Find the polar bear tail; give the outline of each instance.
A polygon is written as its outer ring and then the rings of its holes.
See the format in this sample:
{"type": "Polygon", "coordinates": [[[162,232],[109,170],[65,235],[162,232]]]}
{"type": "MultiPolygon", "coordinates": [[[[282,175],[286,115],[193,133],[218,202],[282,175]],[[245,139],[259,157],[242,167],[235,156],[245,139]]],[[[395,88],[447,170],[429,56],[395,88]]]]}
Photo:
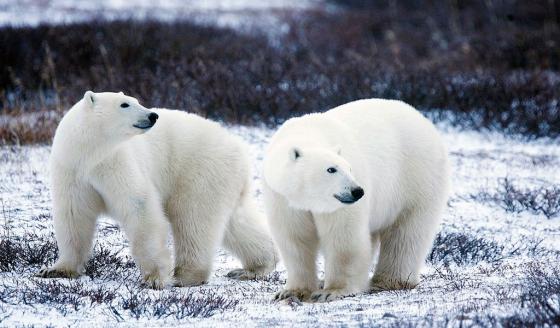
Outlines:
{"type": "Polygon", "coordinates": [[[255,202],[250,193],[250,188],[245,188],[241,196],[239,204],[229,221],[224,236],[224,246],[240,259],[243,265],[243,269],[231,271],[227,276],[239,279],[252,279],[260,277],[267,274],[273,270],[278,260],[278,256],[272,239],[269,232],[265,217],[257,210],[255,202]]]}

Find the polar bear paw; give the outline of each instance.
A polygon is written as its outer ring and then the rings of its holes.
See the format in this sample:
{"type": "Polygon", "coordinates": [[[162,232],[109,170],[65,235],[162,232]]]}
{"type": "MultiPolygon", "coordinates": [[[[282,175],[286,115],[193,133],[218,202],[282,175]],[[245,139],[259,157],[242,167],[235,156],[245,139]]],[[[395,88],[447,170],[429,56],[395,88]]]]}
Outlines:
{"type": "Polygon", "coordinates": [[[35,277],[44,278],[73,278],[71,279],[78,278],[81,274],[74,270],[52,267],[50,268],[44,268],[35,274],[35,277]]]}
{"type": "Polygon", "coordinates": [[[180,268],[175,268],[174,272],[173,283],[174,287],[190,287],[202,285],[207,283],[208,277],[208,270],[204,269],[198,270],[188,270],[180,268]]]}
{"type": "Polygon", "coordinates": [[[226,277],[233,279],[240,280],[250,280],[261,279],[265,277],[268,273],[271,270],[268,270],[264,267],[261,268],[247,269],[242,268],[233,270],[228,273],[227,273],[226,277]]]}
{"type": "Polygon", "coordinates": [[[383,279],[374,277],[370,283],[370,290],[369,288],[370,293],[375,293],[392,290],[400,290],[411,289],[415,288],[418,283],[417,281],[404,281],[393,279],[383,279]]]}
{"type": "Polygon", "coordinates": [[[188,279],[177,277],[174,278],[173,286],[176,287],[193,287],[202,285],[208,283],[206,282],[208,281],[199,279],[197,280],[188,279]]]}
{"type": "Polygon", "coordinates": [[[310,302],[319,303],[328,302],[336,300],[343,298],[347,296],[351,296],[354,294],[344,289],[322,289],[316,291],[311,294],[310,299],[309,297],[310,302]]]}
{"type": "Polygon", "coordinates": [[[162,276],[158,274],[146,274],[143,278],[142,286],[146,288],[158,290],[164,289],[165,287],[169,285],[170,281],[169,280],[171,279],[162,276]]]}
{"type": "Polygon", "coordinates": [[[311,290],[305,289],[283,289],[276,294],[274,298],[274,301],[279,301],[290,298],[292,299],[295,298],[301,301],[305,301],[308,300],[311,294],[311,290]]]}
{"type": "Polygon", "coordinates": [[[252,271],[240,268],[241,269],[235,269],[227,273],[226,277],[233,279],[240,280],[253,280],[259,277],[257,273],[257,272],[252,271]]]}

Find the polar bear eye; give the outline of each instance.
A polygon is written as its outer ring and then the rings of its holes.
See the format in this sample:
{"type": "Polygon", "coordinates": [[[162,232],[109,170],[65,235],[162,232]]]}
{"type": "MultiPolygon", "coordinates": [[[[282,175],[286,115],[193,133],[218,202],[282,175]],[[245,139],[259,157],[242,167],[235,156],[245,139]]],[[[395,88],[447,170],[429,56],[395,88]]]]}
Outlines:
{"type": "Polygon", "coordinates": [[[128,103],[123,103],[119,106],[122,108],[126,108],[130,106],[128,103]]]}
{"type": "Polygon", "coordinates": [[[337,172],[337,169],[333,167],[329,167],[327,170],[327,172],[332,174],[337,172]]]}

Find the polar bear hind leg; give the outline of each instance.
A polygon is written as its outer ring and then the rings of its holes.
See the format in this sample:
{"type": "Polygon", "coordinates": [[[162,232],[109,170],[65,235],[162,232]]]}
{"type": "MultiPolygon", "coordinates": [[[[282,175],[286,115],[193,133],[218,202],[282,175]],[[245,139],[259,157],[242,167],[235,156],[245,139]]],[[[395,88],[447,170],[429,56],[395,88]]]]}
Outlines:
{"type": "Polygon", "coordinates": [[[227,226],[223,241],[223,245],[227,249],[241,261],[243,268],[233,270],[228,273],[227,277],[240,280],[248,280],[261,278],[273,270],[278,260],[273,241],[265,229],[266,218],[257,211],[254,201],[248,192],[243,192],[239,205],[233,214],[227,226]]]}

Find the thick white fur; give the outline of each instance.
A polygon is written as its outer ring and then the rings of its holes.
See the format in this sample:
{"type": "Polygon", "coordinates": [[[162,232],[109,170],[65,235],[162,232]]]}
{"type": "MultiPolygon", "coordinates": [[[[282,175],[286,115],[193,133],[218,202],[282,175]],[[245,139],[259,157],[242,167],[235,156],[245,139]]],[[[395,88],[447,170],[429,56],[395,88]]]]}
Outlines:
{"type": "Polygon", "coordinates": [[[321,114],[311,114],[288,120],[273,136],[265,157],[264,172],[265,181],[264,196],[271,231],[288,271],[287,285],[275,298],[280,299],[294,296],[313,301],[328,301],[370,289],[377,290],[412,288],[419,283],[419,272],[431,247],[448,196],[449,176],[447,152],[435,127],[411,106],[399,101],[376,99],[370,99],[348,103],[321,114]],[[365,192],[364,197],[349,205],[343,204],[332,195],[345,195],[359,185],[365,192]],[[316,259],[319,248],[323,251],[325,259],[325,275],[324,288],[320,288],[316,273],[316,259]],[[379,256],[373,277],[368,285],[368,273],[376,248],[380,245],[379,256]],[[328,167],[335,167],[338,171],[333,174],[327,172],[328,167]]]}
{"type": "Polygon", "coordinates": [[[151,287],[160,288],[173,281],[178,286],[200,285],[208,279],[216,249],[221,242],[241,260],[245,269],[233,270],[230,276],[241,279],[253,278],[266,273],[274,268],[276,257],[273,243],[266,230],[265,220],[255,209],[250,192],[249,166],[246,145],[215,123],[192,114],[166,109],[147,110],[135,99],[119,93],[95,93],[88,91],[82,100],[72,107],[62,120],[55,134],[50,161],[54,224],[60,257],[52,267],[41,271],[39,275],[45,277],[70,277],[80,275],[89,256],[98,216],[104,214],[118,220],[130,242],[132,255],[142,271],[145,282],[151,287]],[[143,130],[132,125],[147,122],[147,116],[154,111],[160,117],[151,129],[143,130]],[[167,244],[169,222],[172,229],[176,261],[173,267],[167,244]],[[127,103],[130,107],[120,108],[121,103],[127,103]]]}

